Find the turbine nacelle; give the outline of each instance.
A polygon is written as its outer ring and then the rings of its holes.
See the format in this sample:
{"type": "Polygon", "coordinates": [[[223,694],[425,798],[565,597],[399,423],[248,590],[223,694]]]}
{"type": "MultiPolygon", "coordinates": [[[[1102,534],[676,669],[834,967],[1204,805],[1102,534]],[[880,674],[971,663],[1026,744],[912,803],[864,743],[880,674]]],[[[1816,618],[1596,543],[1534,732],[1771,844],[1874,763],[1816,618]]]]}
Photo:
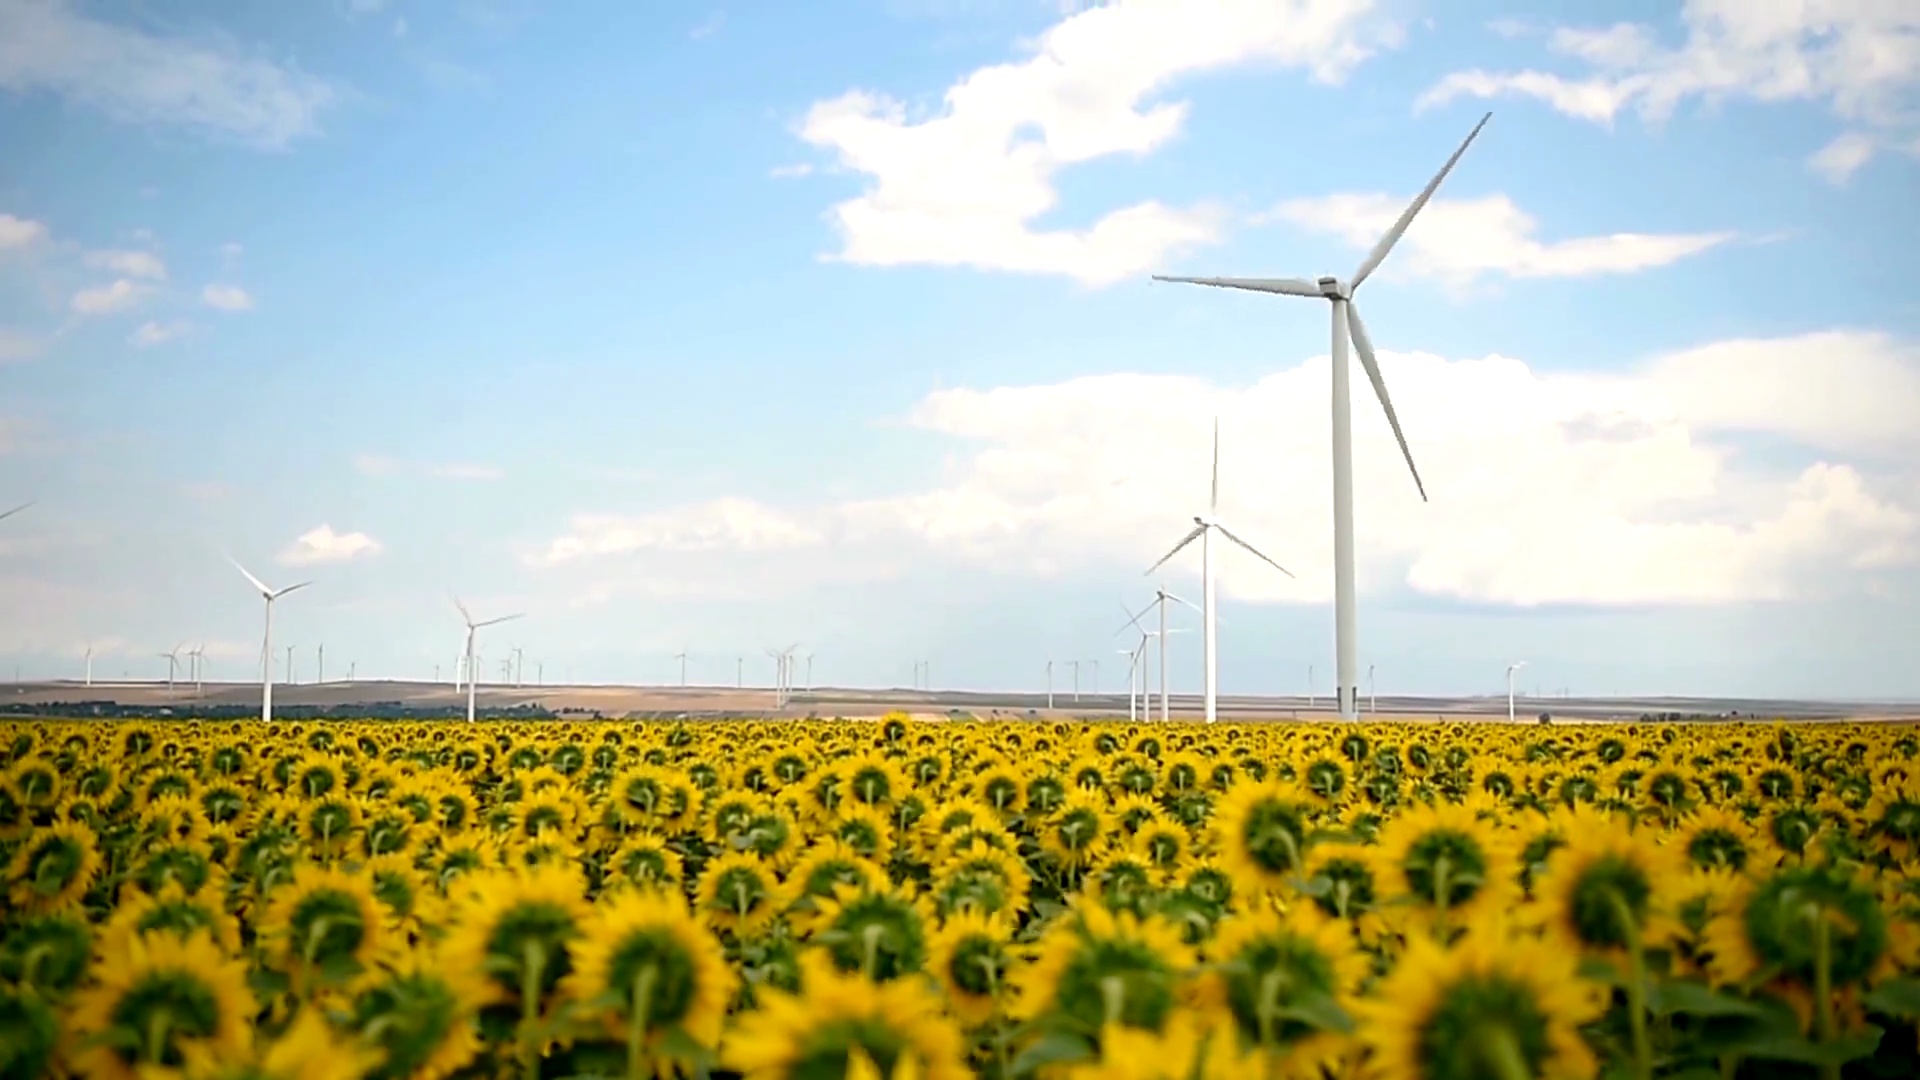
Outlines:
{"type": "Polygon", "coordinates": [[[1344,300],[1351,299],[1352,293],[1351,288],[1334,276],[1323,276],[1317,279],[1316,284],[1319,288],[1322,296],[1330,300],[1344,300]]]}

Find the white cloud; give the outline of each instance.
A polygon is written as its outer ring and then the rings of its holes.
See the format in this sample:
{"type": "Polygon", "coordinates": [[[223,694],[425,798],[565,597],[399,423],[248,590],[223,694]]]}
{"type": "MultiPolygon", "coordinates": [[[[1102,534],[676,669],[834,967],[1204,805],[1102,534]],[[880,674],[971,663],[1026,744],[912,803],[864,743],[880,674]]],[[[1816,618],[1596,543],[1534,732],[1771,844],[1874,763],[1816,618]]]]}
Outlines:
{"type": "Polygon", "coordinates": [[[712,16],[693,27],[689,32],[689,37],[695,40],[701,40],[709,38],[716,34],[724,27],[726,20],[725,12],[715,12],[712,16]]]}
{"type": "Polygon", "coordinates": [[[70,0],[0,0],[0,88],[19,94],[48,90],[125,122],[178,125],[272,148],[314,131],[318,115],[341,97],[329,84],[219,33],[158,35],[86,16],[70,0]]]}
{"type": "MultiPolygon", "coordinates": [[[[1502,194],[1473,199],[1436,199],[1428,204],[1409,229],[1388,268],[1463,283],[1490,272],[1518,278],[1572,277],[1629,272],[1667,265],[1734,239],[1735,232],[1676,234],[1617,233],[1555,241],[1536,240],[1537,221],[1502,194]]],[[[1404,210],[1411,197],[1366,193],[1288,200],[1269,215],[1302,227],[1340,236],[1359,251],[1369,250],[1404,210]]]]}
{"type": "Polygon", "coordinates": [[[24,249],[47,240],[48,231],[45,225],[36,221],[16,217],[10,214],[0,213],[0,252],[24,249]]]}
{"type": "Polygon", "coordinates": [[[138,327],[130,337],[130,342],[139,348],[148,348],[164,344],[184,336],[192,329],[192,325],[188,320],[176,319],[165,322],[149,321],[138,327]]]}
{"type": "Polygon", "coordinates": [[[1808,0],[1792,3],[1757,3],[1750,0],[1687,0],[1680,11],[1685,34],[1679,46],[1666,46],[1653,26],[1623,22],[1601,29],[1558,28],[1547,38],[1550,50],[1589,69],[1585,74],[1571,76],[1536,70],[1502,73],[1477,69],[1452,73],[1419,97],[1419,107],[1430,107],[1461,97],[1527,96],[1539,99],[1566,115],[1610,125],[1620,112],[1633,107],[1649,122],[1660,122],[1689,97],[1711,102],[1740,98],[1760,102],[1817,101],[1854,126],[1912,133],[1920,108],[1920,5],[1892,0],[1808,0]]]}
{"type": "Polygon", "coordinates": [[[222,311],[235,312],[250,310],[253,306],[253,299],[245,290],[237,286],[221,284],[207,284],[202,291],[202,299],[209,306],[222,311]]]}
{"type": "Polygon", "coordinates": [[[837,258],[864,265],[931,264],[1061,275],[1095,286],[1139,274],[1177,251],[1217,240],[1224,218],[1214,206],[1172,208],[1152,200],[1112,211],[1084,230],[1034,228],[1058,200],[1052,177],[1064,167],[1116,154],[1147,155],[1177,135],[1187,114],[1185,103],[1148,101],[1180,77],[1255,62],[1304,68],[1322,82],[1337,82],[1377,47],[1392,42],[1396,29],[1369,18],[1371,0],[1212,0],[1206,4],[1151,0],[1087,9],[1053,26],[1033,44],[1030,58],[976,70],[947,90],[939,114],[916,120],[903,103],[859,89],[813,106],[798,130],[803,140],[834,152],[842,166],[873,178],[866,192],[832,209],[844,245],[837,258]]]}
{"type": "MultiPolygon", "coordinates": [[[[1719,343],[1655,358],[1622,374],[1557,374],[1502,356],[1453,361],[1422,353],[1382,353],[1382,365],[1434,502],[1421,504],[1379,411],[1365,395],[1355,401],[1357,520],[1362,585],[1502,604],[1712,603],[1789,598],[1872,586],[1877,574],[1920,557],[1920,431],[1900,419],[1920,414],[1920,366],[1913,352],[1875,334],[1832,332],[1779,340],[1719,343]],[[1801,443],[1803,463],[1784,468],[1744,457],[1733,439],[1756,432],[1801,443]],[[1809,372],[1835,395],[1806,393],[1809,372]],[[1725,394],[1711,387],[1736,372],[1725,394]]],[[[634,517],[581,515],[531,563],[597,563],[640,552],[650,574],[673,576],[673,551],[732,550],[734,559],[702,568],[717,580],[772,552],[840,566],[930,552],[1024,574],[1055,575],[1064,567],[1138,574],[1179,538],[1207,495],[1208,418],[1223,414],[1222,515],[1244,536],[1300,575],[1293,581],[1231,550],[1221,557],[1221,589],[1239,600],[1328,602],[1333,584],[1327,481],[1328,365],[1322,356],[1239,389],[1173,376],[1104,375],[1041,386],[937,390],[910,414],[911,425],[970,444],[950,461],[943,483],[899,496],[784,510],[734,498],[634,517]]],[[[1183,556],[1172,573],[1193,574],[1196,562],[1183,556]]]]}
{"type": "Polygon", "coordinates": [[[815,168],[809,163],[796,163],[781,166],[777,166],[770,170],[770,177],[777,179],[799,178],[811,175],[815,168]]]}
{"type": "Polygon", "coordinates": [[[160,257],[151,252],[136,250],[104,250],[87,253],[84,260],[87,265],[94,268],[110,270],[124,276],[157,280],[165,280],[167,276],[166,266],[160,257]]]}
{"type": "Polygon", "coordinates": [[[347,561],[377,554],[383,549],[381,544],[363,532],[336,533],[329,525],[323,524],[303,534],[277,557],[282,565],[297,566],[347,561]]]}
{"type": "Polygon", "coordinates": [[[44,349],[43,343],[27,334],[0,327],[0,364],[9,363],[33,359],[41,355],[44,349]]]}
{"type": "Polygon", "coordinates": [[[407,474],[447,479],[474,481],[493,481],[504,477],[504,471],[496,467],[477,463],[456,462],[433,464],[410,462],[381,455],[361,454],[354,457],[353,464],[356,471],[369,476],[386,476],[407,474]]]}
{"type": "Polygon", "coordinates": [[[1859,169],[1867,164],[1875,154],[1877,147],[1872,137],[1858,131],[1842,133],[1808,159],[1808,166],[1835,185],[1843,185],[1859,169]]]}
{"type": "Polygon", "coordinates": [[[83,289],[75,293],[71,299],[70,306],[75,313],[83,315],[103,315],[123,311],[136,305],[151,292],[151,288],[122,277],[108,285],[83,289]]]}
{"type": "Polygon", "coordinates": [[[768,551],[815,545],[823,539],[815,530],[778,510],[745,499],[724,498],[663,513],[628,516],[591,514],[574,516],[566,533],[548,544],[545,551],[529,559],[537,565],[550,565],[580,558],[657,551],[679,552],[725,550],[768,551]]]}

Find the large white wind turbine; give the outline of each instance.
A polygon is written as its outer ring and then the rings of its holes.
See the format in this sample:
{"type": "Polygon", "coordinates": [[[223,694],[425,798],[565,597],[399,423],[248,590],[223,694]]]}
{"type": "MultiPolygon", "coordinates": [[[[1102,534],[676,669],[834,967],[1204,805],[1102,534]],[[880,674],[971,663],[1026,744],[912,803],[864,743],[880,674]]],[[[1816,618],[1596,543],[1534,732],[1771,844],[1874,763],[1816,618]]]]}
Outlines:
{"type": "Polygon", "coordinates": [[[466,720],[470,723],[475,720],[475,698],[478,669],[476,665],[474,649],[476,631],[481,628],[523,618],[521,612],[476,622],[469,611],[456,596],[453,601],[461,614],[466,626],[465,648],[467,701],[466,708],[466,720]]]}
{"type": "Polygon", "coordinates": [[[1326,300],[1331,303],[1331,350],[1332,402],[1331,415],[1336,623],[1337,710],[1342,719],[1357,719],[1358,661],[1352,477],[1350,378],[1348,359],[1349,337],[1393,431],[1424,502],[1426,495],[1383,379],[1369,335],[1352,300],[1356,290],[1376,270],[1491,117],[1488,112],[1365,258],[1347,283],[1329,275],[1315,280],[1156,276],[1154,280],[1196,284],[1326,300]]]}
{"type": "Polygon", "coordinates": [[[1292,573],[1228,529],[1217,517],[1219,486],[1219,425],[1217,417],[1214,424],[1211,482],[1208,512],[1194,517],[1195,527],[1164,556],[1145,572],[1149,576],[1196,539],[1200,539],[1202,556],[1205,688],[1205,720],[1211,724],[1217,717],[1216,587],[1211,546],[1212,535],[1215,531],[1253,555],[1291,577],[1292,573]]]}
{"type": "Polygon", "coordinates": [[[274,602],[284,596],[310,585],[311,581],[302,582],[277,590],[271,588],[250,572],[236,560],[229,556],[229,560],[261,594],[265,603],[261,659],[262,671],[262,704],[261,717],[263,722],[272,722],[272,615],[274,602]]]}

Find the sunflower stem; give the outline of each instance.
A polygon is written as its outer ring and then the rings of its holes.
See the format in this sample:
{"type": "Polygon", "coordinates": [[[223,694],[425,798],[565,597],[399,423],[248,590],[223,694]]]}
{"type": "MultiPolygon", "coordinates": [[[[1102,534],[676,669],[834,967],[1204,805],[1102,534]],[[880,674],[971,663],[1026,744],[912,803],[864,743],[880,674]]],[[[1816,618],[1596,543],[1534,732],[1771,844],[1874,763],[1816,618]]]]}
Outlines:
{"type": "Polygon", "coordinates": [[[155,1011],[148,1019],[146,1035],[147,1039],[142,1055],[146,1062],[153,1065],[163,1065],[171,1018],[164,1008],[155,1011]]]}
{"type": "Polygon", "coordinates": [[[1637,1080],[1652,1080],[1652,1050],[1648,1032],[1645,1002],[1647,977],[1645,959],[1641,946],[1639,930],[1630,906],[1616,889],[1607,889],[1607,897],[1619,926],[1628,956],[1629,972],[1626,990],[1634,1063],[1634,1074],[1637,1080]]]}
{"type": "Polygon", "coordinates": [[[1103,1026],[1119,1023],[1123,1015],[1125,1000],[1125,982],[1117,976],[1107,976],[1101,980],[1100,985],[1104,1009],[1103,1026]]]}
{"type": "Polygon", "coordinates": [[[1519,1043],[1512,1032],[1503,1025],[1492,1025],[1481,1032],[1485,1062],[1492,1072],[1504,1080],[1534,1080],[1534,1074],[1529,1068],[1519,1043]]]}
{"type": "Polygon", "coordinates": [[[863,947],[862,970],[865,977],[871,981],[877,981],[878,957],[880,940],[884,932],[884,928],[878,925],[870,924],[862,929],[862,943],[863,947]]]}
{"type": "MultiPolygon", "coordinates": [[[[986,974],[989,995],[993,1002],[992,1018],[996,1021],[1000,1020],[1002,1012],[998,964],[989,959],[981,958],[981,962],[986,974]]],[[[996,1024],[997,1029],[994,1040],[996,1059],[999,1069],[998,1076],[1004,1080],[1012,1076],[1008,1058],[1008,1033],[1004,1024],[996,1024]]]]}
{"type": "Polygon", "coordinates": [[[1437,911],[1435,929],[1438,940],[1444,944],[1448,939],[1448,911],[1450,892],[1449,872],[1450,861],[1444,853],[1437,857],[1434,866],[1434,895],[1437,911]]]}
{"type": "Polygon", "coordinates": [[[628,1080],[642,1080],[650,1073],[646,1045],[653,987],[657,976],[657,966],[649,963],[636,976],[630,999],[631,1009],[628,1027],[628,1080]]]}
{"type": "MultiPolygon", "coordinates": [[[[1817,905],[1809,905],[1808,912],[1812,925],[1815,964],[1816,1038],[1824,1046],[1835,1038],[1835,1022],[1832,995],[1830,923],[1817,905]]],[[[1821,1064],[1822,1080],[1839,1080],[1841,1069],[1839,1064],[1831,1061],[1821,1064]]]]}
{"type": "Polygon", "coordinates": [[[527,1080],[539,1080],[540,1050],[536,1037],[540,1011],[540,988],[546,960],[544,947],[538,940],[524,943],[521,979],[522,1012],[520,1036],[523,1077],[527,1080]]]}

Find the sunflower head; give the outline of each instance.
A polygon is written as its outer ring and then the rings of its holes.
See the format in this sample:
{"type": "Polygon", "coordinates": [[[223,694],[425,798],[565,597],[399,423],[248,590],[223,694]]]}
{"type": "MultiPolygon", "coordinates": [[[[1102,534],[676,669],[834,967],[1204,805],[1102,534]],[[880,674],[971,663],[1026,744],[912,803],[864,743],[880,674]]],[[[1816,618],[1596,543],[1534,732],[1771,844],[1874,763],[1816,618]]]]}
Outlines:
{"type": "Polygon", "coordinates": [[[1214,844],[1223,868],[1230,874],[1238,890],[1253,893],[1282,891],[1303,868],[1308,828],[1308,811],[1293,785],[1278,781],[1242,781],[1229,790],[1216,809],[1214,844]]]}
{"type": "Polygon", "coordinates": [[[409,953],[397,964],[360,983],[350,1003],[351,1026],[362,1033],[365,1040],[382,1051],[382,1062],[369,1074],[377,1080],[440,1080],[471,1060],[480,1047],[472,1026],[478,1002],[470,982],[446,973],[432,952],[424,949],[409,953]]]}
{"type": "Polygon", "coordinates": [[[818,926],[811,940],[819,945],[840,971],[858,972],[875,981],[884,981],[916,974],[924,968],[928,954],[927,935],[934,914],[928,902],[896,887],[877,887],[871,882],[837,887],[832,898],[822,905],[818,926]]]}
{"type": "Polygon", "coordinates": [[[1356,947],[1349,925],[1305,903],[1284,915],[1270,908],[1224,919],[1206,951],[1213,964],[1203,990],[1230,1015],[1242,1043],[1274,1052],[1344,1026],[1339,999],[1357,989],[1367,970],[1367,959],[1356,947]]]}
{"type": "Polygon", "coordinates": [[[78,911],[68,910],[29,917],[11,924],[0,938],[0,978],[22,989],[31,988],[41,996],[62,997],[76,987],[87,972],[93,941],[92,927],[78,911]]]}
{"type": "Polygon", "coordinates": [[[1600,1013],[1602,1001],[1578,978],[1573,956],[1536,938],[1511,935],[1496,923],[1481,923],[1449,947],[1418,935],[1373,997],[1357,1004],[1360,1037],[1372,1050],[1371,1064],[1376,1077],[1415,1080],[1495,1080],[1506,1077],[1569,1077],[1593,1075],[1597,1066],[1577,1029],[1600,1013]]]}
{"type": "Polygon", "coordinates": [[[246,962],[228,959],[205,933],[184,938],[162,935],[130,940],[123,952],[96,964],[93,984],[76,996],[68,1018],[68,1034],[73,1044],[68,1056],[77,1070],[92,1076],[131,1080],[140,1062],[175,1068],[185,1066],[189,1048],[199,1045],[219,1054],[243,1055],[256,1008],[247,984],[246,962]]]}
{"type": "Polygon", "coordinates": [[[544,864],[531,868],[489,871],[463,880],[452,929],[442,950],[447,969],[473,984],[466,988],[485,1005],[517,1004],[522,1010],[541,1009],[571,968],[573,947],[590,915],[583,882],[572,867],[556,864],[544,864]]]}
{"type": "Polygon", "coordinates": [[[823,961],[806,964],[805,998],[769,991],[759,1008],[742,1016],[723,1047],[722,1062],[748,1080],[788,1080],[799,1077],[845,1077],[870,1068],[869,1077],[916,1077],[920,1080],[960,1080],[970,1074],[964,1062],[962,1036],[941,1013],[941,1003],[922,981],[902,979],[876,985],[862,976],[843,973],[823,961]]]}
{"type": "Polygon", "coordinates": [[[76,822],[62,821],[32,831],[16,850],[7,870],[10,900],[16,909],[29,913],[58,910],[78,904],[98,875],[101,863],[97,840],[92,829],[76,822]]]}
{"type": "Polygon", "coordinates": [[[1159,1031],[1178,1000],[1180,975],[1192,963],[1192,952],[1175,927],[1156,917],[1141,919],[1082,902],[1043,932],[1036,960],[1016,976],[1017,994],[1010,1011],[1020,1019],[1042,1022],[1056,1021],[1078,1031],[1097,1031],[1111,1022],[1159,1031]]]}
{"type": "Polygon", "coordinates": [[[1765,971],[1774,981],[1810,988],[1817,985],[1823,975],[1835,989],[1859,985],[1877,973],[1889,954],[1890,937],[1887,917],[1872,889],[1839,866],[1822,864],[1784,867],[1760,878],[1740,881],[1706,930],[1705,945],[1712,955],[1708,969],[1722,982],[1743,982],[1765,971]]]}
{"type": "Polygon", "coordinates": [[[1013,965],[1010,925],[1002,915],[967,908],[949,915],[929,939],[928,967],[945,992],[951,1009],[964,1023],[975,1025],[986,1022],[993,1015],[1005,986],[1007,973],[1013,965]]]}
{"type": "Polygon", "coordinates": [[[1670,891],[1683,877],[1684,864],[1671,848],[1654,843],[1648,833],[1631,831],[1618,821],[1598,820],[1568,831],[1566,845],[1552,854],[1534,890],[1548,934],[1574,948],[1617,954],[1636,941],[1643,947],[1665,944],[1679,929],[1669,918],[1662,892],[1670,891]]]}
{"type": "Polygon", "coordinates": [[[694,917],[681,897],[657,891],[629,890],[599,905],[585,928],[573,972],[568,978],[567,995],[601,1020],[610,1036],[621,1037],[636,1029],[656,1041],[665,1031],[679,1029],[707,1046],[716,1044],[736,980],[717,941],[694,917]]]}
{"type": "Polygon", "coordinates": [[[296,869],[291,881],[275,889],[261,924],[261,934],[273,942],[273,950],[284,970],[336,981],[352,976],[369,964],[385,945],[388,915],[374,894],[372,881],[365,875],[305,863],[296,869]]]}

